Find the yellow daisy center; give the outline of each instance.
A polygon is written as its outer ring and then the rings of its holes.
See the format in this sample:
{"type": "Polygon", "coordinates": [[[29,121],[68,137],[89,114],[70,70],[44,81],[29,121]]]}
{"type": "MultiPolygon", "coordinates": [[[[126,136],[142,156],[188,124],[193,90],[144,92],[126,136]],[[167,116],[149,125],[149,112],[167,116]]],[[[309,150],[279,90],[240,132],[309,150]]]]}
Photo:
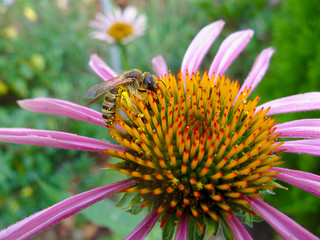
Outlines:
{"type": "Polygon", "coordinates": [[[111,128],[110,134],[120,143],[129,149],[124,153],[107,149],[104,153],[118,157],[125,160],[118,164],[106,164],[122,173],[135,178],[136,185],[124,191],[128,193],[139,193],[141,197],[139,203],[142,207],[152,205],[157,208],[157,212],[162,215],[162,226],[173,216],[177,218],[184,214],[190,214],[196,221],[200,230],[204,230],[204,221],[208,217],[218,222],[221,216],[231,216],[230,211],[245,211],[252,214],[248,201],[244,200],[242,196],[262,197],[261,191],[275,188],[271,177],[278,173],[270,170],[273,166],[281,164],[279,156],[275,156],[276,150],[282,143],[275,143],[278,136],[274,134],[276,122],[274,118],[265,116],[269,109],[256,111],[255,108],[260,98],[247,100],[251,89],[246,89],[239,94],[239,83],[220,76],[214,81],[214,74],[210,79],[206,71],[201,78],[199,73],[190,77],[186,72],[185,85],[182,74],[178,73],[177,78],[171,74],[162,78],[157,93],[149,92],[144,96],[138,97],[133,95],[131,100],[136,109],[128,109],[124,106],[120,106],[128,118],[116,114],[116,121],[124,129],[122,131],[111,128]]]}
{"type": "Polygon", "coordinates": [[[124,38],[128,36],[133,33],[133,27],[129,24],[128,23],[116,22],[109,28],[108,33],[111,36],[116,39],[117,42],[119,42],[124,38]]]}

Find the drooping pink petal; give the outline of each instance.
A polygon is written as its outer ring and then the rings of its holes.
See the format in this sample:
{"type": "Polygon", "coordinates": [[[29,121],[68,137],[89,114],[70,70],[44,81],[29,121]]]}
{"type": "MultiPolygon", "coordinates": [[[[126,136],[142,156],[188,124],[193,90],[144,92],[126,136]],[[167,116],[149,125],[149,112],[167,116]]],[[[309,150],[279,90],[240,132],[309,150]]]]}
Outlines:
{"type": "Polygon", "coordinates": [[[197,71],[204,57],[213,43],[216,39],[222,30],[225,23],[222,19],[217,21],[212,23],[202,28],[192,41],[187,50],[183,58],[182,64],[181,67],[181,71],[184,75],[186,71],[187,69],[190,75],[191,75],[197,71]]]}
{"type": "Polygon", "coordinates": [[[266,109],[269,107],[271,107],[267,115],[271,115],[284,113],[295,112],[307,111],[316,110],[320,110],[320,92],[310,92],[308,93],[294,95],[274,100],[268,102],[263,104],[256,108],[258,112],[262,107],[266,109]]]}
{"type": "Polygon", "coordinates": [[[252,92],[262,79],[264,76],[269,67],[270,60],[275,50],[274,49],[270,47],[271,48],[264,49],[259,55],[256,59],[253,66],[244,82],[239,91],[239,94],[243,91],[246,86],[247,89],[251,88],[251,92],[252,92]]]}
{"type": "Polygon", "coordinates": [[[137,227],[124,239],[127,240],[132,240],[145,239],[145,238],[151,230],[161,215],[157,213],[156,209],[154,209],[151,213],[149,213],[147,217],[141,222],[137,225],[137,227]]]}
{"type": "Polygon", "coordinates": [[[254,33],[254,31],[250,29],[246,30],[242,31],[236,32],[228,36],[222,43],[210,67],[209,72],[209,76],[211,76],[214,72],[216,77],[219,75],[223,75],[228,68],[234,60],[241,52],[249,42],[252,37],[254,33]]]}
{"type": "Polygon", "coordinates": [[[188,240],[188,230],[189,220],[187,215],[183,215],[180,219],[178,224],[177,231],[175,236],[175,240],[188,240]]]}
{"type": "Polygon", "coordinates": [[[157,76],[160,77],[166,74],[168,74],[168,70],[167,65],[164,59],[161,55],[159,55],[155,57],[152,60],[152,62],[153,68],[157,76]]]}
{"type": "Polygon", "coordinates": [[[311,155],[320,156],[320,139],[313,139],[311,140],[304,140],[288,141],[284,142],[281,146],[276,149],[279,150],[285,150],[285,152],[295,153],[302,154],[307,154],[311,155]]]}
{"type": "Polygon", "coordinates": [[[309,232],[290,218],[284,214],[269,205],[263,201],[257,198],[245,198],[250,201],[252,209],[258,213],[274,230],[278,232],[281,237],[286,240],[293,239],[297,239],[319,240],[316,236],[309,232]]]}
{"type": "Polygon", "coordinates": [[[234,214],[232,218],[228,217],[223,218],[226,220],[226,221],[231,231],[232,235],[233,236],[235,240],[253,240],[253,239],[243,226],[240,221],[239,221],[235,215],[234,214]]]}
{"type": "Polygon", "coordinates": [[[93,123],[98,125],[105,126],[105,123],[100,112],[95,111],[89,108],[76,104],[66,101],[50,98],[37,98],[33,99],[27,99],[18,101],[18,104],[23,108],[30,111],[42,113],[58,115],[93,123]]]}
{"type": "Polygon", "coordinates": [[[69,216],[74,214],[87,207],[88,207],[112,194],[117,193],[118,191],[131,186],[135,184],[134,180],[130,179],[113,184],[97,188],[74,196],[67,199],[48,208],[36,213],[9,227],[5,229],[0,232],[0,239],[18,239],[22,240],[31,238],[31,237],[49,227],[61,221],[69,216]]]}
{"type": "Polygon", "coordinates": [[[96,74],[100,76],[104,81],[106,81],[119,75],[111,69],[102,59],[95,54],[94,54],[92,55],[91,55],[89,63],[90,67],[94,70],[96,74]]]}
{"type": "Polygon", "coordinates": [[[86,151],[102,151],[107,149],[111,149],[119,151],[124,151],[126,148],[122,146],[113,144],[98,140],[86,137],[68,133],[56,131],[41,130],[21,128],[0,128],[0,141],[4,142],[35,145],[46,146],[65,149],[81,150],[86,151]]]}
{"type": "Polygon", "coordinates": [[[320,197],[320,176],[311,173],[300,171],[281,168],[276,167],[272,167],[272,171],[276,171],[280,173],[274,176],[273,177],[285,182],[286,182],[297,187],[298,187],[303,190],[311,193],[319,197],[320,197]]]}

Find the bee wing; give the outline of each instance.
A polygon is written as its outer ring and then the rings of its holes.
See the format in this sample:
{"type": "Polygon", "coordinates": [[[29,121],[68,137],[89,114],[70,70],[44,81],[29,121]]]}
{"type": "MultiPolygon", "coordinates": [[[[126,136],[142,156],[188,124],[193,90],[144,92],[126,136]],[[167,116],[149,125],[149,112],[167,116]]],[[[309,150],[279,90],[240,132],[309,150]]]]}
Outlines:
{"type": "Polygon", "coordinates": [[[135,79],[129,78],[122,78],[122,76],[118,76],[116,77],[111,79],[107,81],[105,81],[92,87],[85,93],[84,97],[87,98],[92,98],[90,102],[86,105],[90,105],[94,103],[100,99],[105,93],[111,90],[124,84],[132,82],[135,79]]]}

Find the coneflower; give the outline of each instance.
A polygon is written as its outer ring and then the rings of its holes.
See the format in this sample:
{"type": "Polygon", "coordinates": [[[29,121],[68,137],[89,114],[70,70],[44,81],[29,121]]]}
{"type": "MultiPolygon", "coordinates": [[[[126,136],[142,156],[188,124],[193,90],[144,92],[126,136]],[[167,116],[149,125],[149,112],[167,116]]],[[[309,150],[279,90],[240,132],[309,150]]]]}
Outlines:
{"type": "MultiPolygon", "coordinates": [[[[79,194],[33,215],[0,232],[0,238],[9,239],[19,238],[25,239],[52,225],[113,193],[120,192],[134,195],[131,207],[148,207],[150,213],[132,232],[126,239],[143,239],[159,219],[165,238],[186,239],[190,235],[199,237],[217,231],[220,227],[226,237],[237,239],[252,239],[239,220],[246,222],[244,216],[254,216],[258,215],[268,222],[284,239],[319,239],[291,219],[264,202],[263,197],[276,187],[282,187],[273,180],[278,179],[298,187],[320,197],[320,177],[314,174],[277,167],[282,163],[278,154],[283,151],[288,152],[319,155],[320,134],[320,119],[303,119],[280,124],[271,115],[290,112],[316,110],[320,109],[320,92],[314,92],[286,97],[259,105],[260,96],[251,100],[250,95],[267,71],[274,50],[270,48],[263,50],[256,60],[248,76],[241,87],[238,82],[224,76],[225,72],[233,61],[248,43],[253,34],[253,30],[245,30],[231,34],[221,45],[213,62],[208,71],[200,73],[198,68],[204,56],[222,29],[224,21],[217,21],[203,28],[194,39],[186,52],[180,71],[176,75],[168,72],[164,59],[159,56],[153,59],[154,70],[159,78],[159,89],[155,92],[148,92],[138,97],[133,95],[127,100],[133,102],[131,107],[120,105],[125,115],[116,114],[116,127],[108,129],[111,136],[121,144],[115,145],[92,139],[66,133],[28,129],[0,129],[0,140],[6,142],[40,145],[100,152],[123,159],[116,164],[107,163],[108,167],[128,176],[127,180],[79,194]],[[280,141],[284,138],[301,138],[304,140],[280,141]]],[[[104,126],[101,114],[90,109],[62,100],[42,98],[19,101],[20,106],[31,111],[67,116],[104,126]]],[[[116,74],[95,55],[91,57],[90,66],[106,82],[116,74]]]]}

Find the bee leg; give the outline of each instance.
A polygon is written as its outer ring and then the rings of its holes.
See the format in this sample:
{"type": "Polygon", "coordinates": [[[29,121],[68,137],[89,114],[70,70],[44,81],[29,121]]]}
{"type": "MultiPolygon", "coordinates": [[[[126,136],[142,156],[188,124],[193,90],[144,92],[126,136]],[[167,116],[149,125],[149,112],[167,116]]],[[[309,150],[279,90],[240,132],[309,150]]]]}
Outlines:
{"type": "Polygon", "coordinates": [[[130,109],[130,110],[134,108],[134,107],[130,99],[129,95],[127,91],[125,91],[121,93],[121,95],[120,104],[126,108],[130,109]]]}
{"type": "Polygon", "coordinates": [[[142,118],[143,120],[144,116],[141,112],[140,113],[137,109],[132,103],[130,99],[129,95],[127,91],[123,91],[125,92],[122,92],[121,97],[120,104],[131,111],[133,114],[133,116],[142,118]]]}

